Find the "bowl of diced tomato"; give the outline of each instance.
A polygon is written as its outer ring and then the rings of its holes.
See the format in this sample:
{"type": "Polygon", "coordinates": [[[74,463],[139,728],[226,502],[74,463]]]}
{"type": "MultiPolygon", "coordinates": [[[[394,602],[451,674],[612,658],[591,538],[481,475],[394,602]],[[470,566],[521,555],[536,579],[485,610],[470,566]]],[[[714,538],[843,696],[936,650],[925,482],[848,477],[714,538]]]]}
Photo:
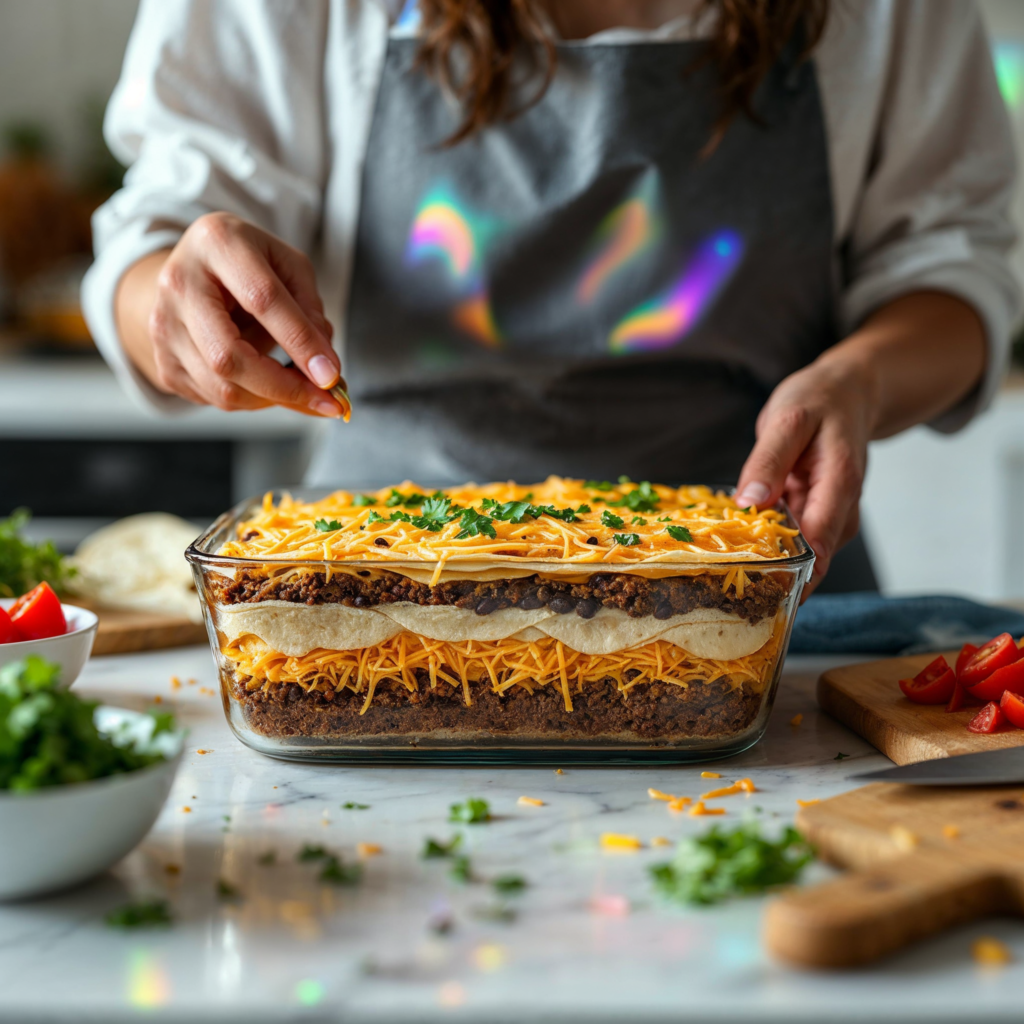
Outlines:
{"type": "Polygon", "coordinates": [[[76,679],[90,656],[98,623],[97,615],[87,609],[62,603],[49,585],[45,582],[17,599],[0,599],[0,668],[33,654],[60,665],[62,685],[69,686],[76,679]]]}
{"type": "Polygon", "coordinates": [[[916,703],[929,704],[945,704],[947,712],[954,712],[981,705],[965,727],[974,733],[989,734],[1010,727],[1024,729],[1024,650],[1009,633],[1003,633],[979,647],[969,643],[964,645],[952,668],[943,656],[937,657],[912,679],[901,679],[898,683],[905,696],[916,703]]]}

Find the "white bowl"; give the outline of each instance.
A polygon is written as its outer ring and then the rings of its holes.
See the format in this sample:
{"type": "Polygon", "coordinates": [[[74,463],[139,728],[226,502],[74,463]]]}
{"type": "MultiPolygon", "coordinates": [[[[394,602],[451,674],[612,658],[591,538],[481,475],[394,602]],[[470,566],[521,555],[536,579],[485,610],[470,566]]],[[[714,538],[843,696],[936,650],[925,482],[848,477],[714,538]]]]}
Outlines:
{"type": "MultiPolygon", "coordinates": [[[[50,787],[28,792],[0,791],[0,901],[39,895],[77,884],[113,866],[141,841],[157,818],[168,795],[182,755],[184,736],[180,734],[163,734],[166,760],[142,769],[87,782],[50,787]]],[[[97,708],[97,723],[103,731],[109,731],[122,722],[134,724],[148,717],[140,713],[113,707],[97,708]]]]}
{"type": "MultiPolygon", "coordinates": [[[[12,662],[19,661],[32,653],[61,666],[60,685],[67,688],[76,680],[90,655],[98,625],[98,618],[93,612],[77,606],[61,604],[68,624],[68,632],[57,637],[0,644],[0,668],[12,662]]],[[[0,606],[6,610],[14,604],[14,599],[1,599],[0,606]]]]}

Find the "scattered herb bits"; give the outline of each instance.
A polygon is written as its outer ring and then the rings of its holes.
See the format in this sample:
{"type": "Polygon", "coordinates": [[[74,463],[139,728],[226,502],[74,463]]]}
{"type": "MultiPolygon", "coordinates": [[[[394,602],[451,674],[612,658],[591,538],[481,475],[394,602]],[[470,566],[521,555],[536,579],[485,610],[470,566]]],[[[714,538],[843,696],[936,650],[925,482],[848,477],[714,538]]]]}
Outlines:
{"type": "Polygon", "coordinates": [[[763,838],[757,822],[748,822],[730,832],[715,826],[702,836],[684,839],[678,843],[673,860],[649,868],[656,889],[671,901],[686,904],[713,904],[732,897],[758,893],[794,881],[814,856],[813,849],[796,829],[788,826],[777,841],[763,838]]]}
{"type": "Polygon", "coordinates": [[[666,531],[670,537],[677,541],[684,542],[692,542],[692,536],[690,531],[687,527],[670,525],[666,527],[666,531]]]}
{"type": "Polygon", "coordinates": [[[460,531],[457,535],[457,540],[475,536],[483,535],[495,540],[497,535],[493,525],[493,520],[488,516],[483,515],[472,509],[467,509],[460,514],[459,521],[460,531]]]}
{"type": "Polygon", "coordinates": [[[345,864],[340,857],[333,855],[328,855],[319,876],[320,881],[336,885],[357,885],[362,879],[362,866],[358,864],[345,864]]]}
{"type": "Polygon", "coordinates": [[[421,859],[437,859],[453,857],[461,845],[463,835],[457,834],[446,843],[442,842],[430,837],[426,839],[421,855],[421,859]]]}
{"type": "Polygon", "coordinates": [[[105,915],[105,923],[111,927],[128,929],[170,926],[173,922],[167,901],[156,899],[129,903],[105,915]]]}
{"type": "Polygon", "coordinates": [[[487,801],[479,798],[469,798],[464,802],[451,805],[450,810],[449,821],[464,824],[471,824],[484,823],[491,820],[490,809],[487,801]]]}
{"type": "Polygon", "coordinates": [[[624,524],[623,518],[605,509],[601,515],[601,520],[602,524],[610,528],[621,528],[624,524]]]}
{"type": "Polygon", "coordinates": [[[223,879],[218,879],[216,886],[216,893],[219,899],[224,902],[240,902],[242,898],[240,891],[233,885],[223,879]]]}
{"type": "Polygon", "coordinates": [[[328,851],[321,845],[305,844],[297,855],[298,862],[311,862],[323,859],[329,856],[328,851]]]}
{"type": "Polygon", "coordinates": [[[336,520],[328,520],[321,518],[314,521],[314,526],[317,531],[323,533],[335,532],[342,529],[342,524],[336,520]]]}
{"type": "Polygon", "coordinates": [[[369,809],[370,805],[358,803],[353,801],[348,801],[341,805],[342,809],[349,810],[362,810],[369,809]]]}
{"type": "Polygon", "coordinates": [[[636,533],[629,533],[625,534],[617,533],[613,535],[613,540],[617,545],[624,546],[638,546],[641,542],[640,536],[636,533]]]}
{"type": "Polygon", "coordinates": [[[839,752],[833,760],[840,761],[847,758],[851,756],[845,753],[839,752]]]}
{"type": "Polygon", "coordinates": [[[517,895],[521,894],[527,886],[527,882],[525,878],[519,875],[513,874],[507,874],[496,877],[492,880],[491,884],[496,893],[505,897],[517,895]]]}
{"type": "Polygon", "coordinates": [[[474,880],[470,859],[467,855],[460,855],[455,857],[449,870],[449,876],[455,881],[460,884],[468,884],[474,880]]]}
{"type": "Polygon", "coordinates": [[[352,505],[356,507],[361,507],[372,506],[377,503],[375,498],[364,494],[356,494],[352,501],[352,505]]]}

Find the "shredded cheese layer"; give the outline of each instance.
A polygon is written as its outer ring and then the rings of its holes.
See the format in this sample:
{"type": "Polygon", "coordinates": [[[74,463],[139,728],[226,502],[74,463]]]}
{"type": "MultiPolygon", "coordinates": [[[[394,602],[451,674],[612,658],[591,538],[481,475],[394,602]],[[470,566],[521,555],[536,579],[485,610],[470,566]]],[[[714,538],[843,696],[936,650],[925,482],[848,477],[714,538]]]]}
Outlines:
{"type": "Polygon", "coordinates": [[[380,645],[349,651],[319,649],[302,656],[286,656],[250,633],[222,646],[221,653],[250,691],[287,683],[300,685],[305,691],[337,692],[347,689],[366,696],[361,713],[370,708],[377,685],[386,680],[415,693],[420,685],[419,671],[433,689],[439,686],[461,688],[465,705],[472,705],[472,684],[485,683],[498,695],[517,685],[529,691],[552,686],[561,690],[566,711],[572,712],[572,692],[580,692],[584,686],[611,679],[623,694],[639,684],[659,681],[684,687],[722,680],[735,688],[746,683],[759,690],[771,679],[783,632],[778,628],[772,638],[756,653],[730,662],[697,658],[666,641],[657,641],[611,655],[583,655],[555,639],[443,642],[405,631],[380,645]]]}
{"type": "Polygon", "coordinates": [[[258,514],[238,525],[236,538],[221,547],[221,555],[268,561],[294,559],[326,561],[430,562],[442,565],[450,560],[467,559],[503,562],[522,560],[620,564],[779,559],[796,553],[797,530],[786,525],[784,514],[775,509],[739,508],[731,497],[703,486],[675,488],[629,482],[587,487],[584,481],[551,476],[543,483],[527,486],[510,482],[454,487],[441,492],[455,506],[489,517],[495,537],[483,532],[467,535],[458,517],[433,530],[391,516],[397,512],[416,519],[424,504],[396,505],[396,494],[405,498],[424,492],[411,482],[362,496],[342,491],[308,504],[285,494],[276,506],[268,493],[258,514]],[[524,517],[521,522],[502,521],[483,500],[501,503],[522,501],[559,510],[574,509],[573,522],[545,514],[524,517]]]}

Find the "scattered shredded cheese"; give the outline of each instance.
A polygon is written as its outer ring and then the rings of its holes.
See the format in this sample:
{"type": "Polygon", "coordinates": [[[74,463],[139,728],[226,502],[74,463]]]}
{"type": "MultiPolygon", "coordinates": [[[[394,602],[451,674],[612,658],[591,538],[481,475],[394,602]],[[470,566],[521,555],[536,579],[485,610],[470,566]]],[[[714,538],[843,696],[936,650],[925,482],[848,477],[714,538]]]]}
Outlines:
{"type": "Polygon", "coordinates": [[[690,816],[706,816],[723,815],[727,813],[725,808],[709,808],[705,806],[702,800],[698,800],[688,812],[690,816]]]}
{"type": "Polygon", "coordinates": [[[554,770],[554,773],[560,775],[564,775],[564,771],[559,768],[554,770]]]}
{"type": "Polygon", "coordinates": [[[189,806],[183,806],[182,811],[184,813],[191,813],[193,809],[189,806]]]}
{"type": "Polygon", "coordinates": [[[526,796],[520,796],[517,801],[518,805],[523,806],[540,807],[545,806],[545,802],[539,799],[526,796]]]}
{"type": "Polygon", "coordinates": [[[381,854],[384,850],[379,844],[364,842],[358,842],[356,848],[357,856],[362,859],[381,854]]]}
{"type": "Polygon", "coordinates": [[[635,836],[626,834],[610,833],[603,833],[600,838],[600,846],[605,850],[611,852],[634,852],[642,849],[643,843],[635,836]]]}
{"type": "Polygon", "coordinates": [[[709,771],[701,771],[701,778],[713,779],[722,778],[721,773],[717,772],[709,771]]]}
{"type": "Polygon", "coordinates": [[[675,796],[653,788],[647,788],[648,796],[653,799],[669,802],[679,799],[675,796]]]}
{"type": "Polygon", "coordinates": [[[975,962],[985,966],[1005,966],[1013,961],[1012,953],[1004,943],[993,937],[981,937],[972,943],[971,951],[975,962]]]}
{"type": "Polygon", "coordinates": [[[797,799],[796,802],[801,808],[812,806],[821,802],[819,798],[813,798],[815,799],[805,800],[797,799]]]}
{"type": "Polygon", "coordinates": [[[650,845],[653,847],[662,847],[671,846],[672,842],[667,837],[657,836],[651,839],[650,845]]]}
{"type": "Polygon", "coordinates": [[[171,688],[176,690],[182,687],[181,679],[176,676],[172,676],[170,679],[171,688]]]}
{"type": "Polygon", "coordinates": [[[804,717],[802,713],[798,713],[794,715],[789,724],[794,727],[799,727],[802,723],[804,717]]]}
{"type": "Polygon", "coordinates": [[[680,813],[689,805],[694,801],[689,797],[683,796],[671,800],[668,804],[668,810],[673,813],[680,813]]]}
{"type": "Polygon", "coordinates": [[[204,755],[214,752],[210,749],[200,748],[195,751],[199,755],[204,755]]]}
{"type": "Polygon", "coordinates": [[[959,828],[956,825],[948,824],[943,827],[942,833],[945,838],[950,839],[954,839],[959,838],[960,834],[959,828]]]}

